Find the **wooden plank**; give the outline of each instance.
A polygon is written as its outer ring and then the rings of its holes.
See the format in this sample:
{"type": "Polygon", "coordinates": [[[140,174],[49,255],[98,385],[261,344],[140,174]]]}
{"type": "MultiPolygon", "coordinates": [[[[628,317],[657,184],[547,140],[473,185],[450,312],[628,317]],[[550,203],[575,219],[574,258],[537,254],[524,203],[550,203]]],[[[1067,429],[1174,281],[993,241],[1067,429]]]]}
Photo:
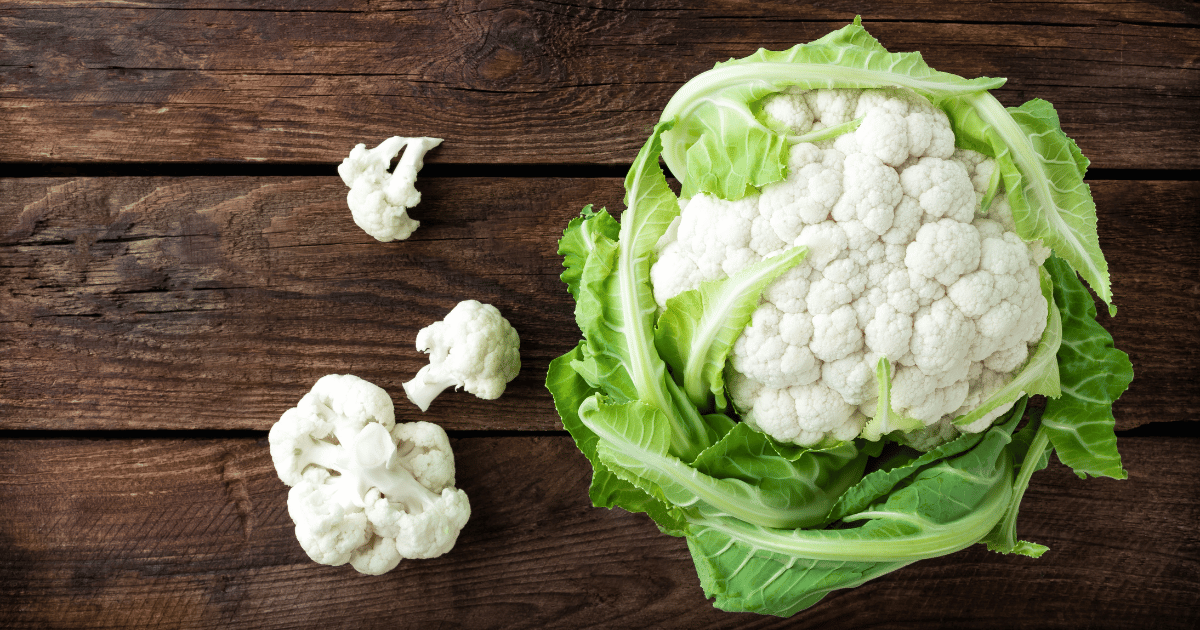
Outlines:
{"type": "Polygon", "coordinates": [[[1200,18],[1194,7],[1141,3],[969,3],[810,6],[806,3],[715,2],[703,9],[665,8],[650,2],[596,6],[530,1],[464,7],[452,2],[392,3],[389,10],[279,11],[219,9],[189,10],[105,3],[48,2],[0,10],[5,45],[0,55],[0,121],[6,128],[0,160],[24,162],[258,161],[331,163],[341,159],[354,143],[395,135],[433,135],[448,139],[429,159],[447,163],[629,163],[667,100],[684,81],[724,59],[748,55],[760,46],[779,49],[822,36],[862,12],[872,33],[894,51],[920,50],[934,68],[967,76],[1010,76],[998,97],[1011,106],[1037,96],[1057,104],[1064,127],[1099,168],[1192,168],[1200,157],[1197,71],[1192,61],[1200,52],[1200,18]]]}
{"type": "MultiPolygon", "coordinates": [[[[569,219],[587,202],[619,210],[623,193],[620,180],[429,178],[420,183],[425,199],[412,213],[424,223],[408,242],[378,243],[354,226],[344,202],[345,188],[336,178],[124,178],[0,180],[0,225],[11,226],[0,242],[0,374],[0,429],[266,429],[325,373],[353,373],[381,385],[399,400],[398,414],[416,416],[400,388],[427,360],[413,347],[417,330],[443,317],[460,299],[475,299],[497,305],[522,336],[523,370],[498,401],[482,401],[464,392],[445,393],[424,416],[454,429],[557,430],[560,425],[542,381],[549,361],[573,347],[579,337],[571,300],[561,282],[557,240],[569,219]]],[[[1149,422],[1193,420],[1200,411],[1200,399],[1191,377],[1200,367],[1200,251],[1199,182],[1092,182],[1120,315],[1105,322],[1134,362],[1138,379],[1117,406],[1118,428],[1127,429],[1149,422]]]]}
{"type": "Polygon", "coordinates": [[[610,625],[625,627],[784,627],[1059,628],[1192,628],[1200,621],[1200,543],[1195,526],[1200,510],[1195,454],[1200,442],[1191,439],[1135,438],[1121,440],[1129,481],[1081,480],[1057,463],[1035,476],[1021,513],[1020,536],[1051,546],[1040,560],[991,554],[979,547],[907,567],[856,590],[839,592],[791,621],[718,612],[704,600],[683,540],[662,536],[644,516],[590,507],[587,496],[590,468],[567,437],[469,438],[455,439],[459,484],[471,497],[473,515],[452,553],[434,560],[406,561],[391,574],[375,577],[311,563],[296,543],[286,508],[286,487],[275,477],[264,439],[196,440],[0,440],[0,606],[0,625],[9,628],[76,627],[268,628],[340,626],[571,627],[610,625]]]}
{"type": "Polygon", "coordinates": [[[23,200],[8,208],[20,234],[5,247],[5,323],[4,374],[16,377],[3,390],[4,427],[113,428],[266,428],[324,373],[350,372],[379,384],[403,402],[399,412],[414,416],[418,410],[404,399],[401,387],[428,359],[414,347],[417,330],[443,317],[459,300],[475,299],[496,305],[522,335],[523,371],[498,401],[482,401],[464,392],[443,394],[426,415],[452,428],[559,429],[543,380],[548,362],[574,345],[573,306],[561,281],[556,238],[589,199],[617,205],[622,193],[617,180],[512,180],[428,179],[420,183],[426,199],[414,214],[425,223],[408,242],[379,244],[354,225],[345,206],[346,189],[337,178],[10,180],[5,185],[23,200]]]}
{"type": "MultiPolygon", "coordinates": [[[[1026,22],[1061,25],[1092,25],[1116,22],[1171,25],[1200,22],[1200,11],[1185,3],[1139,0],[1100,3],[1093,0],[1063,0],[1059,2],[1029,2],[1022,0],[1002,0],[930,4],[915,0],[898,0],[886,2],[856,2],[848,0],[833,0],[799,10],[787,7],[765,8],[753,0],[713,0],[698,6],[673,7],[657,0],[625,0],[619,3],[566,1],[553,5],[526,4],[544,11],[572,12],[576,14],[600,11],[685,12],[702,19],[738,18],[745,19],[761,17],[766,9],[816,21],[847,22],[857,14],[869,21],[915,21],[914,15],[923,21],[1026,22]]],[[[138,8],[179,11],[235,11],[252,10],[307,13],[322,12],[353,12],[358,13],[413,12],[447,7],[443,0],[225,0],[205,3],[200,7],[188,0],[26,0],[21,6],[42,9],[123,9],[138,8]]],[[[483,4],[479,10],[496,11],[496,7],[483,4]]]]}

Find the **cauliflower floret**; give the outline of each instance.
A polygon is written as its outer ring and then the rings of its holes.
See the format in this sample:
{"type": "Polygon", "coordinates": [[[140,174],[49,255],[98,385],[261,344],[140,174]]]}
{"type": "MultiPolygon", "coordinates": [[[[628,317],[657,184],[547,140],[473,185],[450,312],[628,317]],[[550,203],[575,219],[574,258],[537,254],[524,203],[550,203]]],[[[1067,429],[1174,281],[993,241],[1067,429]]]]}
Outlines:
{"type": "Polygon", "coordinates": [[[855,113],[857,102],[862,91],[855,89],[820,89],[804,92],[805,101],[815,118],[814,129],[820,129],[846,123],[856,118],[855,113]]]}
{"type": "Polygon", "coordinates": [[[408,210],[420,203],[421,195],[415,187],[418,172],[423,166],[424,155],[441,143],[443,139],[426,137],[408,138],[396,136],[387,139],[373,149],[367,149],[365,144],[357,144],[339,166],[338,171],[343,181],[351,189],[346,198],[355,223],[375,239],[385,242],[406,239],[420,226],[418,221],[408,216],[408,210]],[[392,160],[402,149],[403,154],[394,170],[389,174],[388,169],[392,160]]]}
{"type": "Polygon", "coordinates": [[[855,437],[877,406],[876,365],[885,356],[893,373],[891,407],[909,426],[920,424],[927,428],[904,439],[929,445],[963,431],[980,432],[1012,405],[1003,404],[968,427],[955,427],[950,420],[981,405],[1024,364],[1044,331],[1048,305],[1041,291],[1038,268],[1050,253],[1040,242],[1026,243],[1017,236],[1011,210],[1003,191],[990,191],[996,166],[989,157],[956,148],[947,115],[924,99],[906,90],[789,90],[763,103],[772,124],[801,134],[860,119],[859,126],[834,139],[791,146],[787,178],[733,203],[702,194],[681,202],[681,215],[660,242],[658,256],[650,274],[659,307],[673,296],[800,244],[809,248],[805,259],[766,288],[757,311],[730,351],[728,373],[730,397],[744,420],[779,440],[804,445],[855,437]],[[978,210],[984,195],[997,193],[985,214],[978,210]]]}
{"type": "Polygon", "coordinates": [[[794,134],[805,134],[813,129],[814,117],[806,102],[805,95],[806,91],[792,86],[782,92],[772,95],[764,101],[763,110],[770,122],[787,133],[794,134]]]}
{"type": "Polygon", "coordinates": [[[396,424],[390,396],[380,387],[352,375],[327,375],[319,380],[295,407],[285,412],[269,433],[270,452],[279,477],[289,486],[288,511],[296,526],[297,539],[312,561],[337,567],[348,562],[361,573],[378,575],[394,569],[402,558],[433,558],[450,551],[471,513],[466,493],[455,488],[454,456],[444,429],[426,422],[396,424]]]}
{"type": "Polygon", "coordinates": [[[419,370],[413,379],[402,384],[408,399],[423,411],[427,410],[432,400],[449,387],[462,388],[482,399],[491,400],[499,397],[520,370],[519,337],[516,331],[494,306],[473,300],[459,302],[442,321],[436,322],[420,330],[416,338],[417,349],[430,355],[430,363],[419,370]]]}
{"type": "Polygon", "coordinates": [[[923,211],[932,219],[947,217],[961,223],[970,223],[973,217],[976,200],[975,191],[964,167],[958,162],[929,157],[919,159],[917,163],[905,169],[900,176],[900,182],[906,195],[917,200],[923,211]]]}
{"type": "Polygon", "coordinates": [[[845,156],[835,149],[823,150],[810,143],[800,143],[792,146],[789,153],[788,176],[785,180],[764,187],[756,211],[765,217],[775,235],[782,243],[792,243],[806,225],[819,223],[825,220],[842,195],[845,156]]]}
{"type": "Polygon", "coordinates": [[[807,313],[792,314],[783,312],[773,304],[768,302],[754,312],[750,323],[736,342],[732,358],[734,370],[761,383],[775,387],[809,384],[820,377],[821,364],[808,347],[813,331],[812,317],[807,313]]]}
{"type": "Polygon", "coordinates": [[[815,444],[829,435],[841,440],[853,439],[861,430],[865,418],[856,412],[858,408],[845,402],[839,393],[820,382],[802,386],[795,386],[779,389],[767,387],[736,374],[730,385],[731,394],[739,401],[743,420],[752,427],[782,441],[800,444],[815,444]]]}
{"type": "Polygon", "coordinates": [[[895,208],[904,195],[899,177],[895,170],[872,155],[851,153],[846,156],[843,194],[832,210],[831,217],[838,222],[859,221],[863,226],[875,234],[869,238],[885,234],[892,226],[895,208]]]}

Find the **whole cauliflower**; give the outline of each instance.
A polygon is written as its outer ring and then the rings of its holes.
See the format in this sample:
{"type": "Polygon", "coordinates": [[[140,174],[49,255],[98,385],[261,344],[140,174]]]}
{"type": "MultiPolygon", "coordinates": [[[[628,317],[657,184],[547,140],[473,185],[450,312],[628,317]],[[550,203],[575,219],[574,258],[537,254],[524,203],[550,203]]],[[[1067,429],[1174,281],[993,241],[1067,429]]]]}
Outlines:
{"type": "Polygon", "coordinates": [[[367,149],[365,144],[357,144],[338,167],[339,176],[350,189],[347,202],[356,224],[374,238],[383,242],[407,239],[421,224],[408,215],[408,210],[420,203],[421,195],[415,186],[418,172],[423,166],[424,155],[443,141],[439,138],[423,137],[409,138],[394,136],[384,141],[373,149],[367,149]],[[404,152],[393,172],[388,171],[391,162],[402,151],[404,152]]]}
{"type": "Polygon", "coordinates": [[[439,394],[449,387],[462,387],[479,398],[490,400],[498,398],[505,390],[507,383],[517,376],[520,370],[519,336],[516,331],[494,306],[473,300],[466,300],[456,305],[444,319],[420,330],[416,338],[417,349],[430,355],[430,363],[419,370],[413,379],[403,384],[404,391],[410,400],[424,412],[439,394]]]}
{"type": "Polygon", "coordinates": [[[394,569],[402,558],[433,558],[451,551],[471,512],[466,493],[455,488],[455,464],[448,437],[441,427],[427,422],[395,423],[392,400],[383,389],[353,375],[327,375],[273,426],[269,434],[270,452],[279,477],[289,486],[288,507],[301,546],[313,561],[337,567],[348,562],[360,573],[378,575],[394,569]]]}
{"type": "MultiPolygon", "coordinates": [[[[976,152],[957,149],[947,115],[916,94],[901,90],[791,89],[767,98],[763,107],[770,123],[795,137],[858,120],[855,130],[817,143],[799,142],[790,148],[787,178],[734,202],[703,194],[681,201],[682,211],[661,242],[651,276],[658,304],[705,281],[722,278],[795,245],[808,246],[807,258],[769,285],[757,310],[730,354],[728,382],[730,397],[746,422],[781,441],[809,446],[827,439],[845,440],[859,437],[878,404],[876,365],[885,356],[891,375],[892,412],[926,444],[956,435],[949,420],[970,410],[1010,381],[1043,335],[1049,306],[1041,291],[1039,268],[1051,252],[1039,242],[1027,243],[1017,236],[1006,196],[995,193],[995,162],[976,152]]],[[[962,430],[981,432],[1012,405],[1003,405],[962,430]]]]}

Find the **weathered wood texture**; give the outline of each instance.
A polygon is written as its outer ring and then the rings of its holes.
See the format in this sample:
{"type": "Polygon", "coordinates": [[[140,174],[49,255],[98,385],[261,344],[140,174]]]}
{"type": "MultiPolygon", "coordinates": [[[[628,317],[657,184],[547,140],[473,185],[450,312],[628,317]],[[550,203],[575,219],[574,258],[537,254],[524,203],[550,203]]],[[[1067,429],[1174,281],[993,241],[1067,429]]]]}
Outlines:
{"type": "MultiPolygon", "coordinates": [[[[483,402],[464,392],[444,394],[424,417],[452,429],[560,429],[560,424],[542,383],[548,362],[577,343],[573,304],[557,276],[562,270],[555,242],[570,218],[586,203],[620,209],[623,190],[617,179],[503,179],[433,178],[421,181],[425,201],[413,211],[424,223],[409,241],[379,244],[354,225],[344,203],[345,188],[336,178],[121,178],[0,180],[0,302],[0,374],[0,428],[79,429],[266,429],[324,373],[355,373],[393,392],[401,415],[418,416],[400,388],[428,359],[414,348],[416,332],[468,297],[497,305],[522,335],[523,370],[501,399],[483,402]]],[[[1194,209],[1200,202],[1200,182],[1102,181],[1092,185],[1099,206],[1102,241],[1111,264],[1119,316],[1103,320],[1133,361],[1138,378],[1115,410],[1120,430],[1155,421],[1193,420],[1200,411],[1200,396],[1192,377],[1200,368],[1200,224],[1194,209]]]]}
{"type": "Polygon", "coordinates": [[[1200,158],[1200,79],[1193,61],[1200,53],[1200,9],[1184,2],[1064,3],[819,3],[713,2],[604,2],[485,1],[313,3],[234,1],[196,8],[190,3],[77,2],[65,0],[0,6],[0,123],[5,129],[0,162],[189,162],[212,161],[335,162],[358,141],[376,141],[391,135],[433,135],[448,139],[430,158],[431,163],[629,163],[665,102],[683,82],[726,58],[745,56],[760,46],[781,49],[817,38],[861,14],[872,33],[893,51],[921,50],[932,67],[961,75],[1010,77],[998,98],[1011,106],[1037,96],[1057,104],[1065,129],[1099,168],[1192,168],[1200,158]]]}
{"type": "Polygon", "coordinates": [[[310,562],[296,542],[286,508],[286,488],[275,476],[264,440],[0,440],[0,626],[7,628],[78,627],[266,628],[339,627],[353,620],[354,627],[594,627],[915,628],[933,625],[978,628],[1194,628],[1200,621],[1200,532],[1200,487],[1191,462],[1200,442],[1194,439],[1132,438],[1121,440],[1129,480],[1080,480],[1057,463],[1035,476],[1021,512],[1020,536],[1051,546],[1040,560],[991,554],[979,547],[908,567],[855,590],[839,592],[790,620],[720,613],[705,602],[683,540],[664,536],[644,516],[590,507],[586,498],[590,467],[567,437],[456,439],[460,486],[471,496],[473,515],[452,553],[434,560],[406,561],[390,575],[371,577],[310,562]]]}

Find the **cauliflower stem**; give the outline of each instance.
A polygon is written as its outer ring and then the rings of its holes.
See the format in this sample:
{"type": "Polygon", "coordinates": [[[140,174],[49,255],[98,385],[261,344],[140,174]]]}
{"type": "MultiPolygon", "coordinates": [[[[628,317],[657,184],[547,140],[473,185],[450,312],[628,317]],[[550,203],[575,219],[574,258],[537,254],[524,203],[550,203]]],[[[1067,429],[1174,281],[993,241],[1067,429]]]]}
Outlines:
{"type": "MultiPolygon", "coordinates": [[[[1097,242],[1095,209],[1083,177],[1088,162],[1060,128],[1052,106],[1040,100],[1005,109],[988,92],[1004,79],[966,79],[931,69],[917,53],[889,53],[857,21],[812,43],[722,63],[692,80],[671,99],[626,177],[625,210],[618,216],[589,207],[568,225],[558,246],[582,341],[550,364],[545,382],[564,425],[594,469],[589,495],[594,505],[645,513],[668,535],[685,537],[704,591],[720,609],[788,616],[815,604],[834,589],[851,588],[915,562],[982,543],[995,552],[1040,556],[1046,547],[1016,538],[1018,508],[1034,473],[1048,465],[1051,453],[1081,476],[1125,477],[1116,448],[1112,405],[1133,379],[1131,364],[1100,325],[1085,280],[1114,314],[1106,264],[1097,242]],[[660,157],[682,185],[677,198],[658,163],[660,157]],[[1046,396],[1044,411],[1026,407],[1030,396],[1046,396]]],[[[371,465],[391,457],[381,444],[362,456],[371,465]]]]}
{"type": "Polygon", "coordinates": [[[339,444],[326,440],[316,440],[311,448],[305,453],[307,464],[316,464],[336,473],[346,479],[353,480],[354,490],[339,495],[339,499],[351,505],[366,507],[365,499],[370,489],[375,488],[391,501],[404,504],[410,513],[419,513],[433,506],[439,496],[416,481],[411,472],[400,463],[397,449],[388,430],[378,423],[368,423],[356,434],[346,434],[345,427],[338,427],[334,432],[339,444]]]}
{"type": "Polygon", "coordinates": [[[409,400],[423,411],[427,410],[434,399],[448,388],[461,386],[462,382],[451,375],[444,373],[439,373],[427,365],[419,370],[412,380],[403,383],[403,388],[409,400]]]}

